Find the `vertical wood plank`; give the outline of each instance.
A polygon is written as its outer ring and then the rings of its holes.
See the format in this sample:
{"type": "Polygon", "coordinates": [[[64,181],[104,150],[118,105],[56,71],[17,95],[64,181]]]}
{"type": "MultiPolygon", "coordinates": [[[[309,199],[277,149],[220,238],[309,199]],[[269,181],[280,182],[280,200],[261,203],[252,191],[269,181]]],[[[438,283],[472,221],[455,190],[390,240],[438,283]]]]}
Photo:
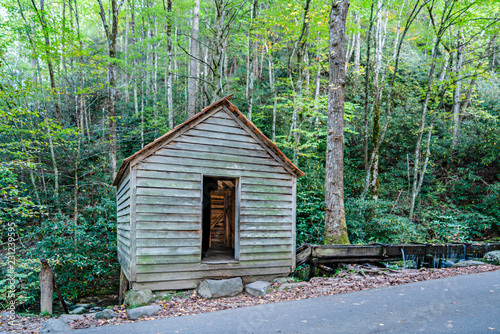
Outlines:
{"type": "Polygon", "coordinates": [[[296,267],[296,205],[296,197],[297,177],[293,175],[292,180],[292,264],[291,268],[293,272],[294,271],[296,267]]]}
{"type": "Polygon", "coordinates": [[[130,280],[129,285],[136,281],[136,258],[137,254],[136,249],[136,237],[137,235],[136,230],[136,226],[137,214],[136,210],[137,186],[136,188],[137,180],[137,169],[133,165],[130,169],[130,232],[130,280]]]}
{"type": "Polygon", "coordinates": [[[242,178],[238,178],[236,179],[235,204],[235,224],[234,249],[235,255],[234,253],[235,260],[240,260],[240,212],[241,194],[241,190],[242,178]]]}

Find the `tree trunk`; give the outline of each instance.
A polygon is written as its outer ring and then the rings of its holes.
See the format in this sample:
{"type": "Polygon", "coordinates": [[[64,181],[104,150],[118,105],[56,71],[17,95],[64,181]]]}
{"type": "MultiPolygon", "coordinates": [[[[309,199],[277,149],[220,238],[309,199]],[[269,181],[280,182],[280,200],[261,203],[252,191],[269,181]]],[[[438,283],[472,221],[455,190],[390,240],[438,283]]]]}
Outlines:
{"type": "Polygon", "coordinates": [[[428,78],[427,89],[426,96],[423,104],[418,134],[415,151],[415,156],[413,176],[412,194],[410,200],[410,210],[409,219],[413,220],[414,216],[414,212],[415,204],[418,193],[418,187],[419,173],[421,153],[422,140],[423,136],[425,130],[426,118],[428,111],[428,104],[430,99],[432,88],[433,79],[435,68],[435,64],[437,53],[439,41],[437,41],[432,57],[431,62],[428,78]]]}
{"type": "Polygon", "coordinates": [[[39,280],[41,297],[40,302],[40,313],[47,313],[52,315],[53,303],[53,273],[46,260],[44,259],[40,260],[42,266],[41,270],[39,274],[39,280]]]}
{"type": "Polygon", "coordinates": [[[50,126],[49,124],[46,125],[47,129],[47,133],[49,144],[49,146],[51,157],[53,167],[54,177],[54,189],[55,205],[59,215],[62,215],[62,212],[60,204],[59,187],[59,172],[56,158],[54,148],[53,140],[51,131],[50,126]]]}
{"type": "Polygon", "coordinates": [[[463,42],[463,37],[460,31],[458,41],[457,54],[455,70],[455,77],[456,85],[454,93],[454,101],[453,118],[454,124],[452,142],[452,148],[456,148],[458,141],[458,135],[460,119],[460,114],[461,104],[460,100],[461,94],[461,81],[459,77],[462,70],[464,53],[463,50],[464,46],[463,42]]]}
{"type": "MultiPolygon", "coordinates": [[[[368,155],[369,150],[368,143],[368,139],[369,135],[368,131],[369,123],[369,95],[370,97],[369,88],[370,71],[371,65],[370,61],[371,53],[371,38],[373,23],[374,4],[372,1],[367,40],[366,56],[365,77],[365,83],[364,112],[363,140],[364,152],[364,160],[365,174],[369,176],[368,155]]],[[[367,189],[365,185],[365,192],[367,189]]]]}
{"type": "MultiPolygon", "coordinates": [[[[166,88],[167,101],[168,117],[169,129],[173,129],[174,125],[173,97],[172,84],[172,62],[173,64],[172,55],[172,18],[171,19],[172,12],[172,0],[167,0],[167,4],[164,3],[166,14],[167,24],[166,28],[167,42],[167,61],[168,63],[166,71],[166,78],[165,82],[166,88]]],[[[197,94],[193,94],[194,96],[197,94]]]]}
{"type": "Polygon", "coordinates": [[[39,11],[34,1],[35,0],[31,0],[31,2],[38,18],[42,27],[45,43],[45,50],[47,65],[48,69],[51,88],[51,92],[54,100],[54,104],[56,117],[59,122],[62,120],[61,115],[58,99],[57,89],[55,81],[55,76],[52,62],[51,57],[51,50],[50,52],[51,44],[49,34],[49,32],[45,18],[44,0],[40,0],[40,9],[39,11]]]}
{"type": "Polygon", "coordinates": [[[190,60],[189,69],[188,92],[188,119],[194,116],[196,109],[196,97],[198,89],[198,84],[199,52],[199,44],[198,40],[199,36],[199,22],[200,0],[195,0],[195,6],[193,11],[192,26],[192,30],[190,44],[190,60]]]}
{"type": "Polygon", "coordinates": [[[100,7],[100,14],[107,39],[108,45],[108,50],[110,61],[108,65],[108,79],[109,83],[108,88],[109,95],[108,118],[108,131],[109,153],[109,166],[112,181],[116,176],[116,170],[117,166],[116,155],[117,151],[116,122],[116,111],[117,89],[116,85],[117,69],[117,65],[116,61],[117,55],[116,48],[116,44],[118,32],[118,25],[119,11],[116,0],[111,0],[111,31],[110,31],[107,23],[106,16],[101,0],[98,0],[100,7]]]}
{"type": "Polygon", "coordinates": [[[293,157],[293,162],[297,165],[300,146],[300,130],[299,132],[301,112],[303,108],[303,96],[304,74],[303,72],[305,55],[307,51],[307,41],[309,33],[310,21],[309,13],[311,0],[306,0],[304,8],[304,12],[302,29],[295,48],[297,51],[297,81],[295,91],[295,95],[296,97],[293,110],[292,119],[291,131],[293,135],[294,146],[293,157]]]}
{"type": "MultiPolygon", "coordinates": [[[[382,57],[383,47],[385,43],[385,38],[382,33],[383,29],[382,10],[383,3],[378,0],[377,7],[377,16],[375,34],[375,58],[373,84],[373,97],[374,101],[373,106],[373,119],[372,142],[372,148],[377,147],[380,139],[380,120],[381,98],[381,92],[380,85],[384,83],[380,81],[380,72],[382,64],[382,57]]],[[[379,178],[378,180],[379,162],[379,151],[373,151],[375,156],[369,171],[371,175],[371,181],[369,185],[371,195],[373,200],[378,200],[379,178]]]]}
{"type": "MultiPolygon", "coordinates": [[[[371,170],[387,130],[391,118],[392,108],[392,91],[398,71],[401,48],[407,31],[413,22],[414,22],[422,8],[425,6],[426,2],[422,4],[417,0],[413,9],[407,19],[406,24],[401,37],[397,43],[396,53],[394,58],[395,62],[394,69],[392,72],[392,76],[387,89],[386,116],[383,128],[378,137],[376,146],[372,148],[372,152],[369,160],[367,159],[368,149],[365,141],[365,163],[366,175],[364,189],[361,197],[364,199],[368,191],[371,179],[371,173],[367,172],[371,170]]],[[[365,99],[365,129],[367,128],[367,110],[368,108],[365,99]]],[[[365,135],[367,136],[367,132],[365,130],[365,135]]],[[[366,89],[368,89],[368,85],[366,85],[366,89]]]]}
{"type": "Polygon", "coordinates": [[[356,34],[355,42],[354,61],[354,69],[355,73],[359,75],[360,71],[360,65],[361,45],[361,22],[360,15],[356,13],[355,12],[354,17],[354,18],[356,25],[359,30],[356,34]]]}
{"type": "Polygon", "coordinates": [[[247,95],[248,103],[248,112],[247,116],[250,121],[252,120],[252,116],[254,88],[254,74],[255,70],[254,67],[255,65],[256,43],[254,40],[255,37],[253,32],[254,26],[254,21],[257,14],[258,0],[253,0],[250,15],[250,22],[249,37],[248,39],[249,43],[248,48],[249,46],[248,77],[248,91],[247,95]]]}
{"type": "Polygon", "coordinates": [[[133,93],[134,101],[134,112],[137,117],[139,113],[138,101],[137,72],[137,57],[135,54],[136,33],[135,18],[135,0],[129,0],[131,8],[131,30],[132,38],[131,43],[133,46],[134,53],[133,57],[132,66],[133,93]]]}
{"type": "Polygon", "coordinates": [[[344,202],[343,171],[344,147],[344,110],[345,88],[345,34],[346,18],[350,0],[334,0],[329,17],[329,76],[327,137],[325,188],[325,244],[349,244],[346,224],[344,202]]]}
{"type": "Polygon", "coordinates": [[[265,43],[266,52],[268,53],[268,64],[269,82],[271,93],[273,100],[272,123],[272,134],[271,138],[274,143],[276,139],[276,120],[277,98],[277,94],[275,82],[275,75],[273,59],[272,51],[269,49],[267,43],[265,43]]]}

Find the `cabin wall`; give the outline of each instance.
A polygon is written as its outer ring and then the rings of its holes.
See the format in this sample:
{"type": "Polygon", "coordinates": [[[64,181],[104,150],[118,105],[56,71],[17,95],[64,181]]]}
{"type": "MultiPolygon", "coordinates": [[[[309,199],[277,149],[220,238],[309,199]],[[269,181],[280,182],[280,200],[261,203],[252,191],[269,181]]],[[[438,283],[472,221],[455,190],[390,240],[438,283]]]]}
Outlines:
{"type": "Polygon", "coordinates": [[[117,243],[118,259],[121,266],[127,279],[130,279],[130,262],[131,256],[130,252],[131,244],[131,232],[130,234],[131,227],[130,220],[131,216],[130,211],[131,198],[130,185],[130,173],[127,173],[122,179],[117,188],[116,202],[117,206],[117,243]]]}
{"type": "Polygon", "coordinates": [[[139,162],[133,167],[137,172],[136,181],[136,274],[133,286],[137,288],[149,288],[155,290],[182,289],[194,288],[201,279],[209,277],[260,276],[277,276],[289,274],[294,264],[295,223],[294,177],[263,148],[259,143],[240,127],[235,118],[222,111],[210,117],[178,137],[149,157],[139,162]],[[201,263],[201,192],[203,175],[239,178],[239,232],[236,238],[239,261],[222,264],[211,264],[201,263]]]}

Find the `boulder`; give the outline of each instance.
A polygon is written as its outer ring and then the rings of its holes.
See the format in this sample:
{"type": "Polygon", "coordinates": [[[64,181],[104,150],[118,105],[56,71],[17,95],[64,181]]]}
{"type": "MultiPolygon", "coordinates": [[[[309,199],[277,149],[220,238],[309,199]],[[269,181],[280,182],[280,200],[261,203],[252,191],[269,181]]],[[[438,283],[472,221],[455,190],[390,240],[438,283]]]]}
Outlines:
{"type": "Polygon", "coordinates": [[[280,284],[286,283],[290,283],[294,282],[294,278],[288,277],[278,277],[273,280],[273,282],[280,284]]]}
{"type": "Polygon", "coordinates": [[[202,281],[199,285],[197,290],[198,294],[204,298],[229,297],[237,295],[243,291],[243,286],[242,279],[239,277],[235,278],[220,280],[213,280],[209,279],[202,281]]]}
{"type": "Polygon", "coordinates": [[[288,290],[297,288],[306,287],[311,287],[311,284],[306,282],[300,282],[296,283],[287,283],[280,285],[279,290],[280,291],[284,290],[288,290]]]}
{"type": "Polygon", "coordinates": [[[486,253],[483,259],[488,263],[498,265],[500,265],[500,250],[496,250],[498,251],[493,251],[486,253]]]}
{"type": "Polygon", "coordinates": [[[90,308],[90,304],[86,303],[84,304],[75,304],[70,307],[69,310],[72,311],[77,308],[80,308],[81,307],[85,309],[89,309],[90,308]]]}
{"type": "Polygon", "coordinates": [[[147,289],[141,290],[137,290],[137,291],[132,289],[127,292],[125,296],[124,303],[126,305],[132,308],[148,305],[150,303],[154,300],[153,294],[151,290],[147,289]]]}
{"type": "Polygon", "coordinates": [[[439,263],[439,268],[448,268],[453,267],[454,263],[454,262],[447,260],[441,260],[439,263]]]}
{"type": "Polygon", "coordinates": [[[113,310],[110,309],[106,309],[102,311],[95,314],[95,318],[98,319],[109,319],[114,318],[118,316],[113,310]]]}
{"type": "Polygon", "coordinates": [[[61,320],[65,322],[65,323],[69,323],[69,322],[81,319],[85,318],[84,317],[83,315],[73,314],[63,314],[58,318],[61,320]]]}
{"type": "Polygon", "coordinates": [[[269,292],[270,288],[270,283],[265,281],[256,281],[245,286],[245,291],[249,294],[255,296],[263,296],[269,292]]]}
{"type": "Polygon", "coordinates": [[[459,262],[454,264],[453,267],[464,267],[477,266],[484,265],[485,263],[480,261],[468,260],[466,261],[459,262]]]}
{"type": "Polygon", "coordinates": [[[41,334],[47,333],[51,333],[62,332],[71,330],[70,326],[65,322],[63,320],[57,319],[49,319],[42,324],[40,331],[41,334]]]}
{"type": "Polygon", "coordinates": [[[127,312],[128,319],[133,320],[135,320],[142,317],[149,317],[154,315],[159,312],[162,308],[161,306],[157,305],[147,305],[149,306],[137,307],[139,308],[129,309],[127,312]]]}
{"type": "Polygon", "coordinates": [[[86,312],[86,309],[83,307],[80,306],[75,308],[71,311],[70,310],[70,314],[82,314],[86,312]]]}
{"type": "Polygon", "coordinates": [[[245,288],[246,293],[253,296],[263,296],[268,293],[271,288],[271,284],[269,282],[261,281],[257,281],[246,285],[245,288]]]}

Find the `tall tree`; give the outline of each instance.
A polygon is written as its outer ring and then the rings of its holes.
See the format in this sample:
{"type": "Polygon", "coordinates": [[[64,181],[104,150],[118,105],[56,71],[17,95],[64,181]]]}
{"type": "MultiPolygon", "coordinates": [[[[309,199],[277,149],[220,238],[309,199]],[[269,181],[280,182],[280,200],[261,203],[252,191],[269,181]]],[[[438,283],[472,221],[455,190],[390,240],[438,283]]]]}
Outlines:
{"type": "Polygon", "coordinates": [[[118,25],[119,12],[124,0],[118,5],[116,0],[110,0],[111,4],[111,31],[109,28],[108,23],[102,2],[101,0],[98,0],[100,8],[100,15],[102,20],[103,26],[107,41],[108,47],[108,54],[110,59],[108,63],[108,109],[108,131],[109,153],[109,166],[112,180],[116,177],[117,162],[116,158],[117,150],[116,116],[116,101],[118,96],[117,87],[117,47],[118,25]]]}
{"type": "Polygon", "coordinates": [[[199,31],[199,22],[200,0],[196,0],[194,10],[193,8],[193,13],[191,31],[190,54],[189,72],[188,89],[188,119],[195,115],[196,108],[196,96],[198,89],[198,80],[199,58],[199,43],[198,39],[199,31]]]}
{"type": "Polygon", "coordinates": [[[56,116],[59,122],[61,122],[61,114],[58,100],[58,96],[55,78],[54,68],[52,63],[51,42],[49,32],[49,28],[47,24],[45,16],[46,12],[44,5],[44,0],[40,0],[40,9],[38,9],[34,1],[35,0],[31,0],[32,5],[36,13],[38,19],[41,25],[44,37],[45,43],[45,50],[47,66],[49,71],[49,75],[51,87],[51,91],[53,96],[56,116]]]}
{"type": "Polygon", "coordinates": [[[327,126],[327,140],[325,186],[325,244],[349,244],[346,223],[344,203],[343,165],[344,153],[344,111],[345,89],[345,33],[346,21],[350,0],[333,0],[329,20],[329,81],[327,113],[328,117],[327,126]]]}
{"type": "Polygon", "coordinates": [[[257,44],[255,40],[254,29],[255,24],[254,22],[256,18],[257,14],[258,4],[258,0],[253,0],[251,5],[250,20],[249,38],[249,42],[248,72],[248,86],[247,90],[248,106],[248,116],[249,120],[252,120],[253,103],[254,95],[254,73],[255,71],[254,66],[257,48],[257,44]]]}

